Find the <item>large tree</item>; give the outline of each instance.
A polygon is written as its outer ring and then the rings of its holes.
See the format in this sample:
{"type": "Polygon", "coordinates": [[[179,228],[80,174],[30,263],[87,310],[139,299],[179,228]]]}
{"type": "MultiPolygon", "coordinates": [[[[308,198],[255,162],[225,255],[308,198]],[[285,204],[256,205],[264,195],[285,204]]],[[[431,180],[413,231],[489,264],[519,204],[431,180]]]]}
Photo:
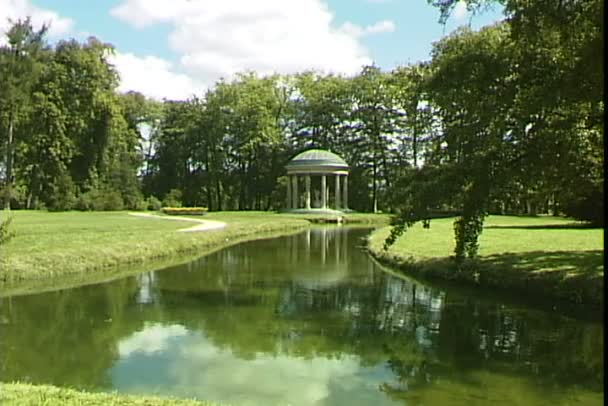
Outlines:
{"type": "Polygon", "coordinates": [[[32,88],[37,83],[43,64],[47,47],[45,39],[47,27],[43,26],[38,30],[34,29],[30,20],[28,19],[15,21],[6,33],[7,44],[0,47],[0,135],[4,151],[3,158],[4,180],[4,208],[10,211],[11,201],[13,194],[15,155],[24,134],[22,129],[25,119],[32,104],[32,88]]]}

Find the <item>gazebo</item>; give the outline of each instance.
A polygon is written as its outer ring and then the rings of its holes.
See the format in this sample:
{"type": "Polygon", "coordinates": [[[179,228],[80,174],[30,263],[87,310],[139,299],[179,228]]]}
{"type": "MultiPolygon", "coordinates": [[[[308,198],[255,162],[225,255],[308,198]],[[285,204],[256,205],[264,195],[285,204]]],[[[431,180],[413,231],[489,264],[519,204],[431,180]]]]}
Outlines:
{"type": "Polygon", "coordinates": [[[300,153],[290,160],[286,167],[288,180],[287,185],[287,209],[293,211],[347,211],[348,207],[348,164],[339,156],[326,150],[312,149],[300,153]],[[303,200],[299,191],[300,180],[304,181],[304,192],[303,200]],[[334,185],[332,189],[328,180],[328,176],[333,178],[334,185]],[[330,194],[333,189],[333,199],[330,199],[330,194]],[[317,198],[313,200],[313,192],[317,198]]]}

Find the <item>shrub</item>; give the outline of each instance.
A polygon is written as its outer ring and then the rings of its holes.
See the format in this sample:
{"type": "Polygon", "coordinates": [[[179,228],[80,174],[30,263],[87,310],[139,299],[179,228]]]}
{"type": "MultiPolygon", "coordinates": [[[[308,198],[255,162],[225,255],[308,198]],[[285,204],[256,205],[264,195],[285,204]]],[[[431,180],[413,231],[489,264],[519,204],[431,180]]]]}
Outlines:
{"type": "Polygon", "coordinates": [[[171,215],[204,215],[209,209],[205,207],[165,207],[160,210],[164,213],[171,215]]]}
{"type": "Polygon", "coordinates": [[[77,198],[74,207],[77,210],[84,211],[88,211],[93,210],[93,197],[91,193],[89,192],[85,192],[87,193],[81,193],[77,198]]]}
{"type": "Polygon", "coordinates": [[[4,244],[14,236],[14,232],[10,230],[9,231],[9,226],[12,221],[12,220],[11,216],[5,220],[0,219],[0,245],[4,244]]]}
{"type": "Polygon", "coordinates": [[[102,209],[105,211],[110,211],[123,210],[124,204],[121,194],[117,191],[108,191],[102,195],[102,209]]]}
{"type": "Polygon", "coordinates": [[[159,211],[162,207],[162,204],[160,200],[154,196],[151,196],[146,200],[147,210],[159,211]]]}
{"type": "Polygon", "coordinates": [[[62,172],[55,180],[52,186],[51,192],[46,203],[49,211],[62,211],[71,210],[76,205],[75,186],[69,174],[62,172]]]}
{"type": "Polygon", "coordinates": [[[123,194],[124,200],[124,207],[129,210],[136,210],[138,211],[145,210],[147,206],[146,200],[142,197],[140,193],[130,193],[126,194],[123,194]]]}
{"type": "Polygon", "coordinates": [[[171,189],[166,195],[162,202],[162,206],[165,207],[181,207],[182,205],[182,194],[181,190],[177,189],[171,189]]]}

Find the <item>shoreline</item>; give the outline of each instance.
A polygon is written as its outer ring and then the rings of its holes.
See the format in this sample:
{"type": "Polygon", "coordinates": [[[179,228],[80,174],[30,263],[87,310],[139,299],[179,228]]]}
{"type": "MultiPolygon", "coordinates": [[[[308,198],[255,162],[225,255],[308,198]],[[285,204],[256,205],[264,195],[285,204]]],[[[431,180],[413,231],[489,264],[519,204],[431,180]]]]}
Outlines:
{"type": "Polygon", "coordinates": [[[427,281],[473,289],[485,289],[490,292],[496,292],[501,295],[526,295],[530,302],[537,302],[554,309],[579,308],[594,312],[603,320],[604,308],[604,290],[603,277],[590,277],[586,275],[569,275],[564,271],[546,272],[524,271],[508,265],[516,262],[520,256],[516,253],[488,256],[481,255],[477,260],[465,260],[459,271],[452,256],[435,257],[423,257],[392,249],[385,251],[382,247],[383,239],[386,233],[386,228],[371,232],[366,241],[365,250],[377,261],[397,273],[423,281],[427,281]],[[495,257],[502,257],[510,259],[498,261],[495,257]]]}
{"type": "MultiPolygon", "coordinates": [[[[117,219],[150,222],[138,224],[148,227],[164,226],[171,229],[146,241],[141,241],[153,232],[142,231],[135,238],[123,239],[119,236],[109,241],[88,243],[74,241],[72,249],[60,245],[45,246],[30,255],[17,253],[10,254],[11,245],[2,248],[3,254],[0,260],[0,297],[38,293],[105,282],[147,271],[184,263],[239,243],[294,234],[320,223],[326,223],[325,216],[293,214],[279,214],[268,212],[218,212],[206,215],[206,219],[156,215],[151,213],[113,212],[92,212],[88,218],[85,212],[65,215],[85,216],[84,225],[88,225],[85,220],[92,220],[94,216],[124,216],[117,219]],[[185,223],[199,223],[193,226],[183,227],[185,223]]],[[[357,214],[345,214],[343,225],[385,225],[388,218],[357,214]]],[[[36,216],[62,216],[56,213],[35,213],[36,216]]],[[[53,225],[67,234],[60,225],[62,217],[53,225]]],[[[102,225],[102,232],[112,232],[107,229],[112,226],[102,225]]]]}
{"type": "Polygon", "coordinates": [[[151,395],[145,395],[123,394],[115,392],[88,391],[45,384],[35,384],[16,382],[0,382],[0,403],[4,405],[27,406],[37,406],[42,404],[75,406],[86,405],[98,405],[131,406],[145,405],[150,406],[220,406],[220,403],[186,398],[155,396],[151,395]]]}

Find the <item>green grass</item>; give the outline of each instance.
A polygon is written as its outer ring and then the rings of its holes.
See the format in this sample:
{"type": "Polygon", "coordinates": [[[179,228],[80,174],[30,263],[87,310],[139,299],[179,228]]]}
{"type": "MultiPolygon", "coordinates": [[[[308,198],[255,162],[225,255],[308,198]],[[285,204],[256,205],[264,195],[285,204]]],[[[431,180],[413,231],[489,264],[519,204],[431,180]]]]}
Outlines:
{"type": "MultiPolygon", "coordinates": [[[[13,220],[10,226],[15,235],[9,242],[0,247],[0,290],[2,295],[24,293],[96,282],[138,272],[145,267],[162,260],[164,265],[203,255],[213,250],[242,241],[280,235],[304,229],[313,221],[319,221],[319,216],[280,214],[268,212],[216,212],[195,218],[227,222],[227,228],[220,230],[185,233],[176,232],[180,228],[192,227],[195,223],[178,221],[173,216],[170,221],[162,219],[134,217],[125,212],[72,212],[52,213],[41,211],[12,211],[10,215],[13,220]]],[[[350,213],[344,221],[358,223],[386,223],[388,217],[350,213]]],[[[0,212],[5,218],[6,212],[0,212]]]]}
{"type": "Polygon", "coordinates": [[[479,260],[467,263],[462,272],[455,272],[455,264],[452,258],[454,247],[453,218],[432,220],[430,229],[424,229],[418,224],[401,236],[388,251],[383,251],[383,244],[390,231],[389,227],[380,228],[369,237],[368,249],[380,261],[403,269],[424,277],[456,280],[490,287],[509,288],[556,299],[595,305],[603,305],[603,228],[585,228],[582,224],[566,219],[554,217],[534,217],[490,216],[486,220],[480,240],[479,260]]]}
{"type": "Polygon", "coordinates": [[[4,405],[25,406],[42,406],[46,405],[79,406],[144,406],[211,406],[218,405],[217,403],[205,402],[186,399],[168,398],[145,396],[119,395],[112,393],[92,393],[46,385],[34,385],[18,383],[0,383],[0,404],[4,405]]]}

